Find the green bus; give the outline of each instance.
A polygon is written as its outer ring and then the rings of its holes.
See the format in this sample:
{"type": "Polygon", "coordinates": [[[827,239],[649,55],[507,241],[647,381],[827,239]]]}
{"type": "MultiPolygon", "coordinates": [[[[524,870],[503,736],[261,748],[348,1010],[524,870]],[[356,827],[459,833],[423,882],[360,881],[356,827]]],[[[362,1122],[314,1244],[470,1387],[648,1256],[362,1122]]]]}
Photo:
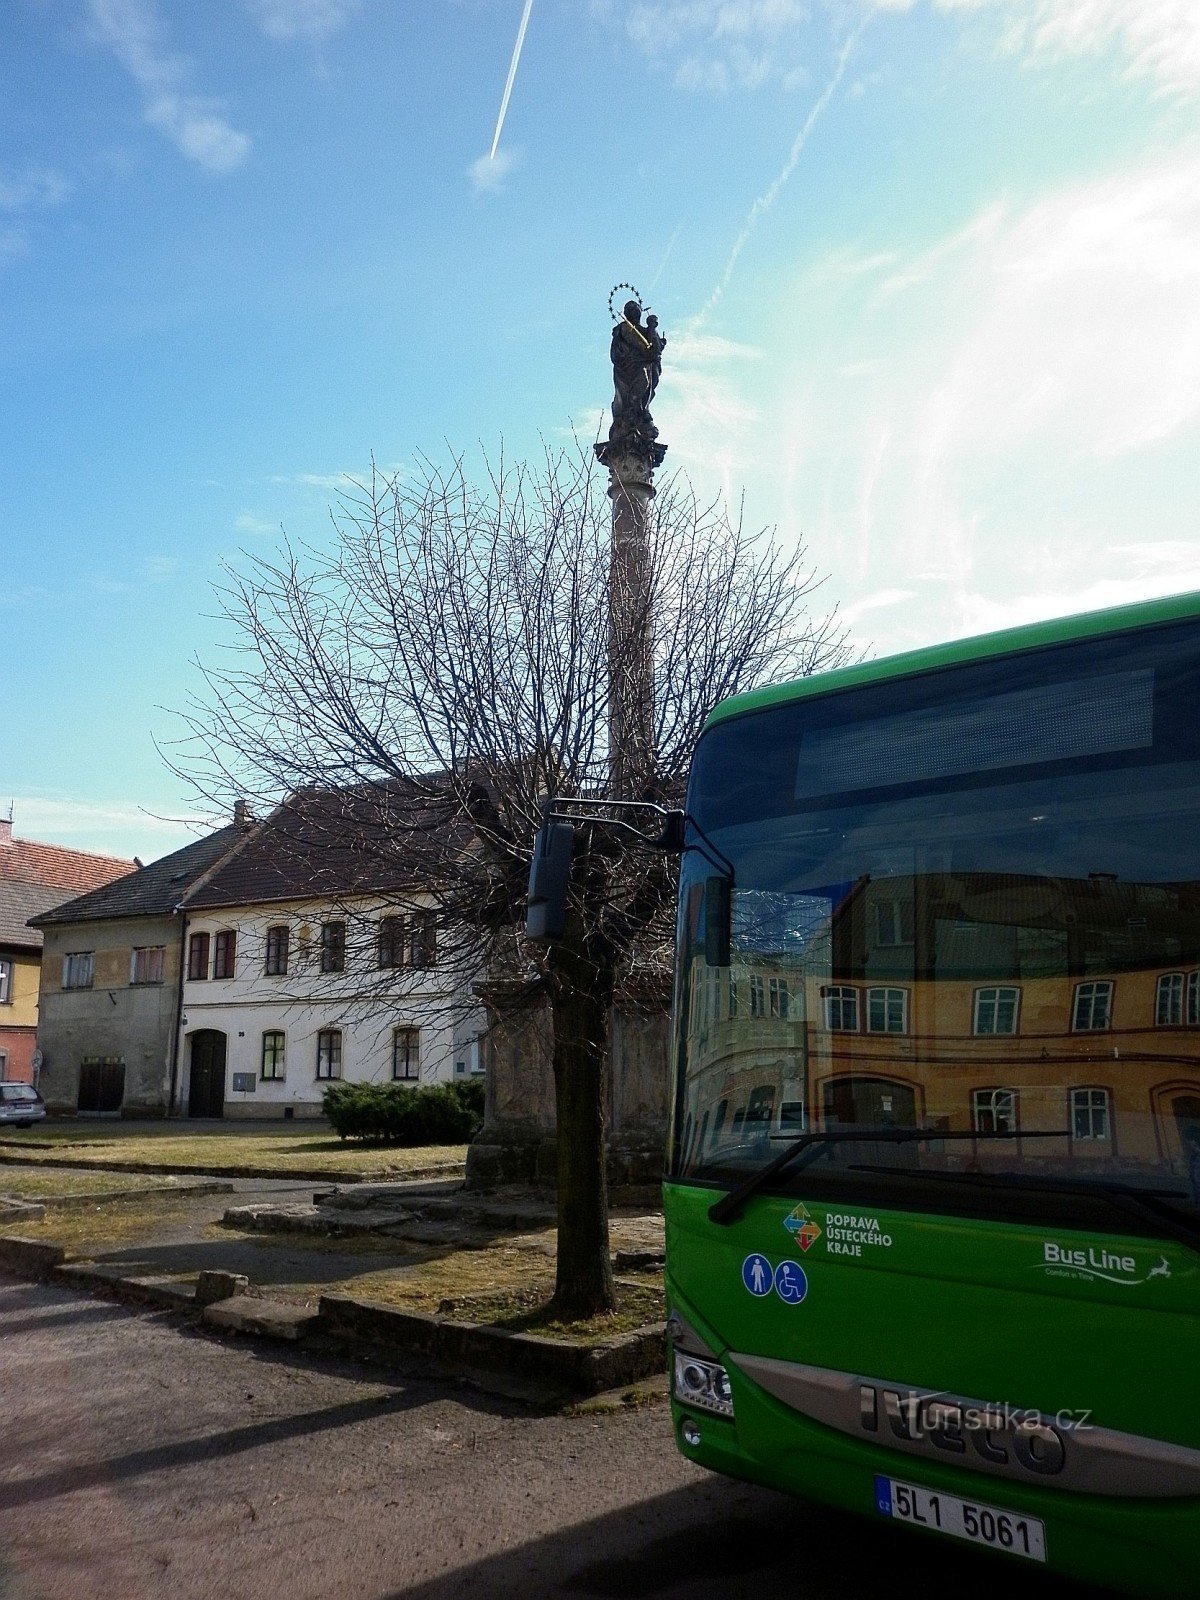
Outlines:
{"type": "Polygon", "coordinates": [[[1200,1593],[1200,594],[1020,629],[848,668],[728,700],[710,715],[693,760],[680,888],[671,1141],[665,1195],[673,1421],[679,1449],[703,1467],[998,1552],[999,1558],[1150,1596],[1200,1593]]]}

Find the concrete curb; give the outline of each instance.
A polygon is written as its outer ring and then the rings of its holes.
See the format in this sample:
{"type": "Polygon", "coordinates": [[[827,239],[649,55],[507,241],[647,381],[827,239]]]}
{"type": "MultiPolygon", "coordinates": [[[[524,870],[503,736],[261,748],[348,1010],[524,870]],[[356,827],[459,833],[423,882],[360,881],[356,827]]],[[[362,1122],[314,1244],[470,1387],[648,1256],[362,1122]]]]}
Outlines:
{"type": "Polygon", "coordinates": [[[317,1330],[323,1334],[417,1352],[452,1367],[497,1373],[522,1381],[552,1385],[578,1397],[626,1386],[665,1369],[665,1326],[659,1323],[591,1346],[479,1324],[460,1322],[438,1315],[410,1312],[346,1296],[322,1295],[317,1330]]]}
{"type": "Polygon", "coordinates": [[[323,1346],[351,1350],[368,1346],[395,1359],[409,1353],[466,1376],[481,1388],[558,1400],[581,1399],[625,1388],[663,1373],[666,1367],[665,1324],[653,1324],[590,1346],[565,1340],[454,1320],[446,1316],[407,1311],[338,1294],[322,1295],[317,1310],[250,1294],[222,1300],[200,1310],[192,1285],[159,1277],[124,1276],[120,1268],[89,1262],[66,1262],[64,1247],[20,1236],[0,1236],[0,1267],[28,1280],[50,1282],[148,1309],[181,1312],[219,1333],[247,1333],[290,1344],[315,1336],[323,1346]]]}

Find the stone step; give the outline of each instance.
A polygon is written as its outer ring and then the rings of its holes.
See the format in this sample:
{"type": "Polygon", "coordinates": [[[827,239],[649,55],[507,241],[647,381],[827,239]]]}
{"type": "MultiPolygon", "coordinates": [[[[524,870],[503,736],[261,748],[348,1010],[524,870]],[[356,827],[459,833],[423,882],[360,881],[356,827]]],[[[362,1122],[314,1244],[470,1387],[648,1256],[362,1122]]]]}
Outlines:
{"type": "Polygon", "coordinates": [[[201,1313],[202,1322],[221,1331],[247,1333],[270,1339],[293,1342],[302,1339],[319,1317],[318,1311],[307,1306],[245,1295],[237,1295],[208,1306],[201,1313]]]}

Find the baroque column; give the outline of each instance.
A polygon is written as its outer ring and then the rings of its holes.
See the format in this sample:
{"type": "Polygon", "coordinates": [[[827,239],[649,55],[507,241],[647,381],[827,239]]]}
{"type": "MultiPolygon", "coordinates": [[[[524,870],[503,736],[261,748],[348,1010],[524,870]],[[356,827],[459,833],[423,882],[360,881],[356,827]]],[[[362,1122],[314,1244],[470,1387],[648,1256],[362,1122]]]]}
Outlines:
{"type": "Polygon", "coordinates": [[[643,320],[643,308],[635,298],[626,302],[613,330],[610,351],[615,381],[609,438],[595,446],[598,459],[609,471],[609,495],[613,505],[609,592],[609,766],[613,798],[637,798],[636,792],[653,768],[652,572],[648,530],[651,503],[655,494],[652,476],[665,457],[666,445],[660,442],[649,408],[658,384],[665,340],[653,315],[643,320]]]}

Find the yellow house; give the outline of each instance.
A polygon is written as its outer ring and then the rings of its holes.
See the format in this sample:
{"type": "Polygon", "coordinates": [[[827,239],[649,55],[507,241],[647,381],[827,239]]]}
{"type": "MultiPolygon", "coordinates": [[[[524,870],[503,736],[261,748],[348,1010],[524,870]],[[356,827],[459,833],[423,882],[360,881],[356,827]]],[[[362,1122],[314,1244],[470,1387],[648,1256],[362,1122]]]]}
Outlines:
{"type": "Polygon", "coordinates": [[[12,837],[12,818],[0,819],[0,1080],[37,1082],[35,1061],[39,988],[43,939],[40,931],[27,926],[28,919],[42,914],[85,891],[102,886],[136,869],[138,861],[70,849],[12,837]]]}

